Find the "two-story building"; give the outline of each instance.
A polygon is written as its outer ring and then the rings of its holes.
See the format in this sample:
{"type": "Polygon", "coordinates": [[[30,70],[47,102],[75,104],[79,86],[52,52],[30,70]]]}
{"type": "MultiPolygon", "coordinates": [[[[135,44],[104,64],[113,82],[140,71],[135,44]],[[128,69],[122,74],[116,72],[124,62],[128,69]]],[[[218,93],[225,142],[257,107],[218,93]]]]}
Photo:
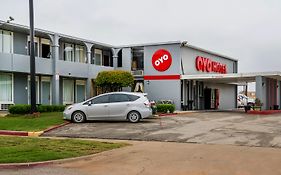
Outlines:
{"type": "MultiPolygon", "coordinates": [[[[257,81],[257,96],[265,103],[265,107],[269,108],[280,104],[280,73],[238,74],[238,60],[194,46],[182,41],[121,46],[116,46],[39,29],[35,29],[36,79],[37,104],[70,104],[82,101],[97,94],[94,81],[98,73],[105,70],[126,70],[132,72],[135,78],[135,86],[132,88],[125,88],[123,90],[147,93],[150,100],[169,100],[176,104],[177,110],[184,109],[194,110],[209,109],[231,109],[236,108],[237,94],[237,85],[242,82],[246,82],[257,81]]],[[[0,110],[6,110],[10,104],[29,104],[30,89],[29,84],[30,79],[29,74],[30,70],[29,53],[29,28],[23,25],[6,23],[0,20],[0,110]]]]}

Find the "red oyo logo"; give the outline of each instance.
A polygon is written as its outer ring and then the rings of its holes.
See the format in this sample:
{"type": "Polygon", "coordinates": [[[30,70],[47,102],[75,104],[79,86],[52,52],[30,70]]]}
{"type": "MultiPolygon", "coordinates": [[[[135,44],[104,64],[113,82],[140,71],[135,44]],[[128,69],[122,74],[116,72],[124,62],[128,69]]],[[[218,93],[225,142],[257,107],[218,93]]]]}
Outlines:
{"type": "Polygon", "coordinates": [[[159,49],[161,50],[158,50],[153,54],[152,59],[152,64],[154,68],[158,71],[162,72],[168,70],[172,63],[172,57],[169,51],[163,49],[159,49]]]}

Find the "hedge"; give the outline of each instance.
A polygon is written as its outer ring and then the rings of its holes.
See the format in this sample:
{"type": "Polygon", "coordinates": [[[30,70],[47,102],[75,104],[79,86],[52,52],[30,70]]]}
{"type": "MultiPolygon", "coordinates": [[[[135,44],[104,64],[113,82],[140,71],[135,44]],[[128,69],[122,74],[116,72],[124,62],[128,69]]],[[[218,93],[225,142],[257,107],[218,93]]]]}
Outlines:
{"type": "Polygon", "coordinates": [[[169,113],[173,113],[175,110],[175,105],[173,104],[156,104],[157,110],[157,112],[166,113],[168,113],[169,110],[169,113]]]}
{"type": "MultiPolygon", "coordinates": [[[[14,114],[29,114],[31,109],[31,105],[19,104],[17,105],[13,105],[9,107],[9,113],[14,114]]],[[[45,112],[63,112],[65,108],[65,106],[63,105],[38,105],[37,107],[37,111],[42,113],[45,112]]]]}

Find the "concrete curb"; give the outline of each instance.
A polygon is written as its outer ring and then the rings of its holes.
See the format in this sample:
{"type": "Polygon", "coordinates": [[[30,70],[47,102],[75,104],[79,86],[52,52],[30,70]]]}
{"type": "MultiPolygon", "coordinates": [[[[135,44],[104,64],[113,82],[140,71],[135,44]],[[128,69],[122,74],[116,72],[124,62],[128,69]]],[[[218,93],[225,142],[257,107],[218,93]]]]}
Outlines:
{"type": "Polygon", "coordinates": [[[0,135],[13,136],[23,136],[34,137],[38,137],[44,133],[48,132],[55,129],[68,125],[71,122],[64,122],[63,124],[57,125],[49,128],[43,131],[34,132],[20,131],[16,131],[4,130],[0,130],[0,135]]]}

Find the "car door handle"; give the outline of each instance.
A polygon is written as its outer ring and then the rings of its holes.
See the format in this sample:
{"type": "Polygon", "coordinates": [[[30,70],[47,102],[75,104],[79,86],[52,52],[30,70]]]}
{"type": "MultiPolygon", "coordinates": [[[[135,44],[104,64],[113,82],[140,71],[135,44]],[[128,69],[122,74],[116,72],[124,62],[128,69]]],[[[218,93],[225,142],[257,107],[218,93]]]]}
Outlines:
{"type": "Polygon", "coordinates": [[[130,104],[125,105],[128,106],[130,106],[130,104]]]}
{"type": "Polygon", "coordinates": [[[108,105],[104,105],[104,107],[108,107],[108,105]]]}

